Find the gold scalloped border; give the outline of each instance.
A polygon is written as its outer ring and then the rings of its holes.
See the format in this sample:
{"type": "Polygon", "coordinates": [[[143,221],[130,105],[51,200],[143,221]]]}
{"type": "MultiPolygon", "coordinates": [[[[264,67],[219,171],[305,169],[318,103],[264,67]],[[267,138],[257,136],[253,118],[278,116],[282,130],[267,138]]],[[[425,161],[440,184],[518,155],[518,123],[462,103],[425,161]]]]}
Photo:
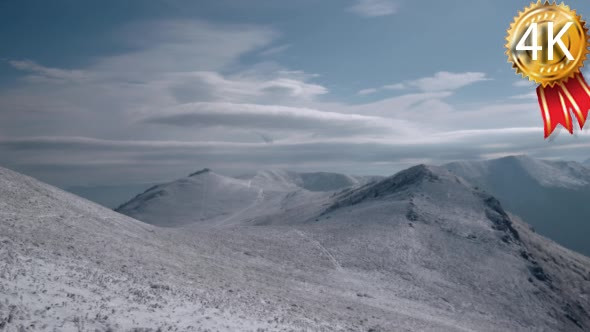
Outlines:
{"type": "Polygon", "coordinates": [[[517,75],[520,75],[524,78],[541,85],[544,87],[548,86],[552,87],[559,82],[566,82],[580,72],[583,67],[589,53],[588,47],[590,46],[590,37],[588,33],[589,29],[587,27],[586,23],[581,16],[577,14],[576,10],[573,10],[567,5],[562,2],[558,5],[555,1],[551,2],[547,0],[543,1],[539,0],[536,3],[532,2],[529,6],[525,7],[523,11],[519,11],[517,17],[516,15],[507,32],[505,48],[506,46],[506,54],[508,58],[508,63],[512,63],[512,67],[517,75]],[[582,54],[582,58],[578,67],[574,70],[572,70],[570,75],[559,80],[549,81],[550,82],[539,81],[527,75],[512,61],[511,52],[511,42],[513,39],[515,33],[514,28],[517,22],[521,20],[524,15],[533,10],[545,6],[558,6],[572,13],[579,21],[586,36],[586,47],[584,48],[585,52],[582,54]]]}

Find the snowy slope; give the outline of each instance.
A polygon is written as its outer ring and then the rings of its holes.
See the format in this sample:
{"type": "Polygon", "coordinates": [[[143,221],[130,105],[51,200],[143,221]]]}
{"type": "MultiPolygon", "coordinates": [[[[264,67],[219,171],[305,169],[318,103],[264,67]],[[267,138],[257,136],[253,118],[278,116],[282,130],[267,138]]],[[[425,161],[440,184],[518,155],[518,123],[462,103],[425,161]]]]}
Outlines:
{"type": "Polygon", "coordinates": [[[287,305],[277,304],[273,296],[259,297],[257,278],[248,286],[233,283],[233,273],[237,273],[240,279],[248,277],[248,271],[242,268],[243,254],[233,259],[230,254],[221,256],[215,245],[204,235],[202,243],[185,240],[178,234],[170,234],[151,226],[127,217],[25,176],[0,168],[0,329],[8,331],[34,330],[71,331],[127,331],[137,328],[143,331],[168,330],[192,331],[212,329],[231,330],[245,330],[291,328],[284,318],[287,305]],[[230,287],[235,287],[237,294],[231,293],[230,287]]]}
{"type": "Polygon", "coordinates": [[[574,162],[551,161],[539,160],[524,156],[516,156],[492,160],[468,162],[456,162],[443,166],[448,170],[464,178],[473,184],[485,189],[500,199],[506,208],[529,222],[542,234],[570,248],[590,256],[590,243],[587,238],[590,233],[590,203],[590,170],[578,163],[574,162]]]}
{"type": "Polygon", "coordinates": [[[336,192],[314,193],[303,189],[290,194],[302,204],[296,208],[277,209],[272,221],[267,213],[247,224],[229,224],[223,227],[207,227],[205,222],[182,227],[160,228],[133,220],[14,172],[0,169],[0,323],[10,331],[34,325],[30,330],[130,330],[137,327],[147,331],[164,330],[279,331],[516,331],[521,330],[582,331],[590,329],[590,260],[557,245],[531,231],[527,225],[506,214],[498,201],[443,169],[417,166],[380,181],[336,192]]]}

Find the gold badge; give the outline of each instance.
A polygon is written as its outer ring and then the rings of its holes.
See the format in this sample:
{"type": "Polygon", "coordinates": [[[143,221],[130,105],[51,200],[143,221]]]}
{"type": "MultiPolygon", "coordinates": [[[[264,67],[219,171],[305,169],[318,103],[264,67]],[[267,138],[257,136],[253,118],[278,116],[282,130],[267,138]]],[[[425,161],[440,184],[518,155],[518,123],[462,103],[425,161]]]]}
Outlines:
{"type": "Polygon", "coordinates": [[[508,31],[506,48],[509,60],[518,73],[543,86],[552,86],[557,82],[574,76],[582,67],[588,53],[588,31],[582,18],[573,10],[566,5],[539,1],[532,4],[517,16],[508,31]]]}
{"type": "Polygon", "coordinates": [[[578,14],[568,6],[563,3],[559,4],[547,2],[533,3],[517,15],[507,31],[506,44],[508,59],[517,73],[538,84],[537,93],[542,115],[545,123],[545,137],[547,138],[559,124],[563,125],[569,132],[574,133],[570,111],[574,112],[581,128],[585,124],[590,106],[590,88],[580,72],[588,55],[589,38],[586,24],[578,14]]]}

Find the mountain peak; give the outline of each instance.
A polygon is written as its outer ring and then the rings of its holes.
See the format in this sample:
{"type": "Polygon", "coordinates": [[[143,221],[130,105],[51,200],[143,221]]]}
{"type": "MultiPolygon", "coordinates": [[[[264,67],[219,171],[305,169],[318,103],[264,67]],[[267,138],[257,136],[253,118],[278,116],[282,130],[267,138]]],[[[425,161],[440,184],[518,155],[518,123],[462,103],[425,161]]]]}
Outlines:
{"type": "Polygon", "coordinates": [[[444,178],[450,179],[451,177],[460,183],[464,183],[460,179],[443,169],[433,166],[429,166],[421,164],[399,172],[394,175],[377,182],[370,183],[354,190],[348,189],[337,194],[337,198],[335,202],[328,210],[328,211],[345,206],[355,205],[365,201],[379,199],[395,195],[404,195],[411,191],[417,190],[422,184],[440,182],[444,178]]]}
{"type": "Polygon", "coordinates": [[[435,167],[422,164],[407,169],[400,172],[382,181],[383,184],[389,186],[389,189],[397,190],[421,183],[425,181],[430,182],[435,182],[440,180],[441,176],[442,169],[436,169],[435,167]]]}
{"type": "Polygon", "coordinates": [[[251,185],[248,181],[229,177],[217,174],[206,168],[192,174],[188,177],[152,187],[116,209],[116,211],[152,224],[160,226],[175,226],[224,218],[232,213],[245,209],[256,202],[260,193],[260,189],[251,185]]]}
{"type": "Polygon", "coordinates": [[[211,172],[212,171],[208,168],[204,168],[200,170],[190,174],[189,177],[192,177],[211,172]]]}
{"type": "Polygon", "coordinates": [[[402,175],[411,177],[416,178],[426,178],[430,180],[435,180],[439,177],[435,174],[437,171],[434,166],[429,166],[424,164],[420,164],[409,168],[394,175],[394,177],[402,175]]]}

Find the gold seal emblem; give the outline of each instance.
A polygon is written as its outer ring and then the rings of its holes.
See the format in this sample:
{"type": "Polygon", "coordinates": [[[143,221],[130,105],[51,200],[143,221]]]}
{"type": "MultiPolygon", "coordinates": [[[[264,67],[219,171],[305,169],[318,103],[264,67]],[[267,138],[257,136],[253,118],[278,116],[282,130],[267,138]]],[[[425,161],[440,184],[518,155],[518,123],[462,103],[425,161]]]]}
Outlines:
{"type": "Polygon", "coordinates": [[[567,5],[539,1],[525,8],[514,20],[507,31],[506,44],[508,59],[512,64],[518,74],[545,87],[565,82],[580,72],[588,53],[588,30],[585,23],[579,15],[567,5]]]}

